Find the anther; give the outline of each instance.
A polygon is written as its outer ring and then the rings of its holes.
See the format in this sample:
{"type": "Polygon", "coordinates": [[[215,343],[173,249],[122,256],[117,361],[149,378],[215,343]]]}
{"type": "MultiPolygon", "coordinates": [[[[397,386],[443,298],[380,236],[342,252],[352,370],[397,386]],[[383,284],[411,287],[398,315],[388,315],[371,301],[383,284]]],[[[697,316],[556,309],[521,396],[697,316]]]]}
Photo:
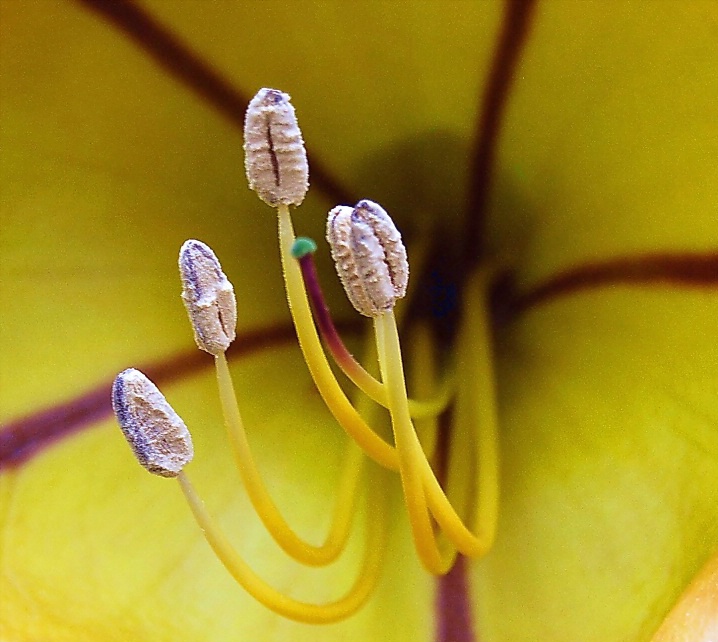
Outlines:
{"type": "Polygon", "coordinates": [[[274,208],[280,205],[300,205],[304,198],[308,189],[308,165],[305,147],[289,95],[278,90],[262,88],[251,101],[246,112],[244,132],[245,167],[250,188],[256,191],[261,199],[274,208]]]}
{"type": "Polygon", "coordinates": [[[339,277],[352,304],[358,312],[369,317],[375,317],[392,309],[397,301],[405,295],[409,271],[406,251],[399,232],[387,212],[380,205],[368,200],[361,200],[355,207],[339,206],[329,212],[327,224],[327,238],[339,277]]]}
{"type": "Polygon", "coordinates": [[[195,340],[199,348],[215,356],[224,352],[235,338],[237,317],[236,301],[232,285],[226,277],[214,252],[205,244],[196,240],[188,240],[182,245],[178,261],[183,289],[182,298],[193,328],[195,340]]]}
{"type": "Polygon", "coordinates": [[[171,407],[157,387],[140,371],[130,368],[118,374],[113,383],[112,392],[112,403],[114,412],[121,429],[139,463],[151,473],[165,477],[176,477],[192,459],[194,453],[190,434],[184,422],[171,407]]]}

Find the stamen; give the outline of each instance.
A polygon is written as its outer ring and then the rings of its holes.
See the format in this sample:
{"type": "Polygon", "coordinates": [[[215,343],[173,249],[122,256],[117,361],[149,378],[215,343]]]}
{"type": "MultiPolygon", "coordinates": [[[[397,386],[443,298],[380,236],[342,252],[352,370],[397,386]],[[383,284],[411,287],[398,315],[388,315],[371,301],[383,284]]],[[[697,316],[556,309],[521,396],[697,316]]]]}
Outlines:
{"type": "MultiPolygon", "coordinates": [[[[348,296],[359,312],[374,318],[380,367],[387,390],[399,468],[414,539],[420,559],[429,572],[440,574],[448,571],[451,551],[443,555],[439,549],[432,528],[426,502],[437,521],[456,548],[465,554],[476,557],[485,553],[493,536],[475,535],[466,527],[439,484],[422,449],[409,412],[398,333],[392,309],[395,301],[389,293],[393,290],[403,293],[406,286],[406,256],[399,234],[385,211],[377,206],[369,208],[372,214],[368,219],[347,208],[336,208],[330,213],[327,235],[338,272],[348,296]]],[[[485,301],[483,291],[479,301],[485,301]]]]}
{"type": "Polygon", "coordinates": [[[308,189],[308,167],[305,147],[289,95],[278,90],[262,88],[250,102],[245,116],[244,137],[245,167],[250,188],[256,191],[260,198],[272,207],[280,205],[301,205],[308,189]]]}
{"type": "Polygon", "coordinates": [[[121,429],[139,463],[151,473],[165,477],[176,477],[193,458],[193,447],[190,433],[182,420],[172,408],[158,389],[142,372],[131,368],[119,373],[113,382],[112,391],[112,403],[114,412],[121,429]]]}
{"type": "Polygon", "coordinates": [[[405,248],[400,235],[392,220],[382,207],[370,200],[361,200],[353,209],[346,206],[338,206],[329,213],[327,224],[327,238],[339,277],[350,301],[357,311],[366,316],[373,317],[394,307],[396,301],[405,295],[409,271],[405,248]]]}
{"type": "Polygon", "coordinates": [[[445,574],[453,562],[455,551],[449,549],[443,556],[437,545],[428,511],[420,462],[426,460],[415,433],[409,411],[395,320],[392,311],[397,299],[404,295],[408,278],[408,267],[405,250],[399,234],[390,218],[381,207],[368,201],[361,201],[354,209],[340,206],[330,212],[327,224],[327,237],[338,274],[350,301],[360,313],[374,318],[380,367],[387,394],[401,479],[416,548],[423,565],[434,574],[445,574]]]}
{"type": "Polygon", "coordinates": [[[317,389],[336,420],[364,451],[371,458],[384,467],[396,470],[398,462],[394,448],[375,433],[359,415],[340,387],[327,361],[313,322],[300,270],[292,255],[295,237],[288,205],[302,203],[308,184],[306,177],[306,155],[301,134],[288,96],[276,90],[262,89],[250,102],[245,121],[245,162],[250,188],[255,189],[264,201],[278,209],[279,240],[287,298],[301,350],[317,389]],[[284,168],[285,155],[280,156],[272,132],[282,132],[283,141],[292,143],[287,148],[285,173],[284,168]],[[288,193],[294,197],[277,198],[276,183],[282,183],[283,174],[300,179],[285,181],[288,193]],[[302,172],[296,172],[296,168],[303,168],[302,172]]]}
{"type": "Polygon", "coordinates": [[[181,247],[178,260],[182,287],[182,297],[194,334],[195,340],[199,348],[215,356],[224,352],[235,338],[237,317],[236,301],[232,285],[226,277],[214,252],[205,244],[196,240],[188,240],[181,247]]]}
{"type": "Polygon", "coordinates": [[[181,247],[179,263],[183,287],[183,297],[200,347],[215,354],[218,386],[225,422],[243,483],[254,507],[269,532],[282,549],[301,563],[314,566],[325,565],[336,559],[346,545],[355,509],[357,491],[362,475],[362,459],[353,443],[351,449],[357,451],[356,455],[348,458],[348,464],[331,527],[325,543],[320,546],[310,545],[300,538],[284,519],[265,486],[254,461],[241,417],[224,351],[231,340],[224,331],[223,318],[231,316],[231,339],[235,335],[236,309],[233,288],[223,272],[216,257],[210,248],[201,242],[190,240],[181,247]],[[229,307],[231,314],[221,313],[229,307]],[[214,337],[210,342],[206,337],[214,337]]]}

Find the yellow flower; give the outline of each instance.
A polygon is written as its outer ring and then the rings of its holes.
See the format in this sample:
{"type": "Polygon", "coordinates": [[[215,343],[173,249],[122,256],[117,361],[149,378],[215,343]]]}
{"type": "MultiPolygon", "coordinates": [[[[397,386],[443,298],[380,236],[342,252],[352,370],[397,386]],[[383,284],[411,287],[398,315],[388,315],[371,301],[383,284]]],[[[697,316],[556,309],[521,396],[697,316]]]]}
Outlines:
{"type": "MultiPolygon", "coordinates": [[[[274,585],[303,599],[330,600],[350,583],[362,545],[356,540],[337,566],[317,572],[291,564],[268,538],[250,507],[227,452],[209,363],[195,354],[178,293],[175,252],[186,238],[199,237],[216,250],[239,295],[239,327],[247,352],[232,368],[253,447],[281,509],[306,537],[322,538],[336,486],[343,438],[313,390],[295,345],[288,340],[273,217],[245,188],[240,132],[230,93],[221,107],[187,79],[197,70],[182,64],[171,70],[145,44],[164,42],[152,31],[144,42],[103,18],[98,6],[132,16],[131,3],[42,1],[0,3],[1,184],[0,333],[0,521],[0,639],[11,641],[186,640],[432,640],[448,600],[435,602],[435,582],[418,565],[396,484],[391,536],[383,579],[367,607],[345,622],[317,628],[282,620],[241,592],[212,555],[174,487],[146,476],[134,463],[107,409],[107,386],[117,370],[148,364],[195,435],[197,486],[247,559],[274,585]],[[33,451],[27,426],[80,426],[49,447],[33,451]]],[[[503,472],[500,526],[494,551],[465,570],[473,624],[483,640],[648,641],[685,588],[718,546],[718,412],[717,186],[718,13],[713,2],[538,2],[502,123],[482,250],[510,257],[514,282],[510,295],[500,291],[496,336],[503,472]]],[[[262,85],[291,92],[311,151],[341,186],[383,202],[407,229],[415,219],[443,219],[449,257],[463,228],[477,109],[505,16],[503,3],[387,3],[163,2],[144,2],[147,13],[247,97],[262,85]]],[[[314,174],[310,197],[294,219],[301,232],[318,238],[334,193],[314,174]]],[[[341,314],[339,286],[331,280],[330,296],[341,314]]],[[[319,269],[330,283],[326,251],[319,269]]]]}

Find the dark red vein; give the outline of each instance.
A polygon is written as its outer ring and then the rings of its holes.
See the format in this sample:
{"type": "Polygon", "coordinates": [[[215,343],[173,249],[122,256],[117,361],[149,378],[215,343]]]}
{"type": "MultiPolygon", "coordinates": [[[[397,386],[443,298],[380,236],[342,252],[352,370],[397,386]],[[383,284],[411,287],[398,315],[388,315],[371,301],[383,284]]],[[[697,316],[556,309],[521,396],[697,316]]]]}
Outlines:
{"type": "MultiPolygon", "coordinates": [[[[437,614],[435,635],[437,642],[478,642],[474,629],[472,604],[467,574],[467,559],[459,554],[453,567],[446,575],[439,578],[435,598],[435,610],[437,614]]],[[[439,417],[439,431],[435,459],[432,463],[436,474],[443,487],[450,464],[451,436],[453,421],[453,409],[450,408],[439,417]]]]}
{"type": "Polygon", "coordinates": [[[438,642],[476,642],[477,638],[475,634],[472,619],[472,605],[469,595],[469,586],[467,574],[467,559],[459,554],[453,567],[439,582],[436,597],[436,609],[438,613],[436,638],[438,642]]]}
{"type": "MultiPolygon", "coordinates": [[[[58,404],[12,421],[0,427],[0,470],[20,466],[59,440],[85,429],[110,416],[112,412],[110,399],[112,381],[108,380],[64,403],[58,404]]],[[[203,352],[193,348],[161,362],[139,367],[157,385],[164,385],[212,366],[213,360],[203,352]]],[[[267,349],[291,342],[295,339],[294,329],[289,323],[266,327],[239,335],[228,351],[228,358],[240,358],[267,349]]]]}
{"type": "MultiPolygon", "coordinates": [[[[496,163],[496,155],[501,127],[516,72],[525,48],[536,0],[507,0],[501,32],[496,44],[488,78],[484,87],[474,141],[463,233],[463,246],[460,257],[461,273],[465,276],[482,258],[484,251],[484,234],[489,195],[496,163]]],[[[437,625],[436,642],[476,642],[477,638],[471,618],[471,604],[464,557],[459,556],[452,570],[438,580],[435,608],[437,625]]],[[[450,432],[450,425],[445,432],[450,432]]]]}
{"type": "Polygon", "coordinates": [[[585,263],[566,270],[541,283],[528,291],[514,296],[509,295],[511,313],[519,314],[540,304],[573,294],[602,287],[627,286],[666,286],[672,288],[718,288],[718,251],[702,253],[657,253],[619,257],[593,263],[585,263]]]}
{"type": "Polygon", "coordinates": [[[473,266],[483,257],[485,220],[487,215],[488,199],[496,163],[496,156],[501,128],[513,83],[528,37],[531,20],[537,0],[507,0],[502,29],[496,46],[487,81],[484,87],[474,141],[469,175],[470,179],[466,208],[466,220],[464,228],[464,246],[462,254],[462,265],[473,266]]]}
{"type": "MultiPolygon", "coordinates": [[[[166,72],[213,107],[242,131],[244,124],[244,115],[249,99],[178,36],[139,5],[131,0],[75,0],[80,4],[95,12],[140,48],[166,72]]],[[[312,152],[308,153],[311,172],[312,186],[321,191],[331,202],[352,203],[357,200],[324,165],[312,152]]]]}

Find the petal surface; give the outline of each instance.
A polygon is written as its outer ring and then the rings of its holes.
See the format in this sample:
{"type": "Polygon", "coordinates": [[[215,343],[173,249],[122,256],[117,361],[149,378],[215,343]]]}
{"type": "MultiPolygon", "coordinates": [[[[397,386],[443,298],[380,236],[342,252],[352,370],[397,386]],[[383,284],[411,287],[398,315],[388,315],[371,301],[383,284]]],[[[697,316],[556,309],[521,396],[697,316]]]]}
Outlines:
{"type": "Polygon", "coordinates": [[[685,256],[688,267],[682,278],[651,278],[647,268],[625,282],[553,292],[504,329],[499,338],[504,502],[496,549],[475,570],[482,639],[575,641],[648,640],[687,585],[718,546],[718,521],[715,508],[718,450],[716,321],[718,310],[718,279],[715,270],[698,287],[690,278],[691,260],[697,274],[718,245],[715,217],[718,200],[718,134],[713,99],[718,95],[716,33],[718,15],[712,3],[690,2],[676,14],[671,3],[541,3],[511,104],[500,152],[500,175],[492,221],[492,242],[518,257],[518,282],[525,291],[573,269],[625,257],[638,263],[642,257],[685,256]]]}
{"type": "MultiPolygon", "coordinates": [[[[233,124],[163,71],[126,38],[77,4],[56,2],[1,4],[3,218],[0,302],[4,327],[0,335],[0,421],[70,398],[129,366],[159,361],[193,346],[181,303],[175,261],[181,241],[196,236],[213,246],[240,296],[240,328],[287,320],[275,245],[275,216],[244,188],[240,133],[233,124]]],[[[498,346],[505,490],[498,548],[471,572],[481,640],[647,640],[718,544],[716,512],[715,323],[718,299],[710,289],[606,287],[547,302],[500,329],[498,346]]],[[[717,248],[718,139],[713,104],[717,94],[716,7],[694,0],[677,14],[673,5],[542,2],[511,101],[502,144],[488,241],[517,258],[519,285],[526,291],[574,265],[649,252],[706,252],[717,248]]],[[[433,640],[432,581],[418,568],[396,495],[390,564],[377,595],[363,611],[346,623],[316,629],[279,620],[241,592],[210,554],[171,483],[147,478],[132,460],[117,428],[109,420],[0,477],[2,531],[0,637],[10,640],[235,640],[238,631],[258,640],[433,640]]],[[[394,13],[377,3],[313,3],[298,15],[281,2],[151,2],[143,4],[249,96],[260,86],[275,85],[292,94],[306,137],[341,181],[391,206],[459,221],[467,175],[449,169],[467,167],[471,129],[502,7],[501,3],[446,3],[398,4],[394,13]]],[[[294,348],[278,347],[235,365],[239,394],[258,457],[283,510],[309,535],[324,533],[343,443],[313,391],[294,348]]],[[[338,568],[317,575],[287,564],[253,517],[227,456],[211,374],[201,373],[168,386],[165,392],[197,437],[195,479],[210,505],[257,569],[296,596],[328,600],[349,583],[362,549],[358,540],[338,568]]],[[[324,213],[333,204],[314,191],[296,219],[301,232],[320,237],[324,213]]]]}

